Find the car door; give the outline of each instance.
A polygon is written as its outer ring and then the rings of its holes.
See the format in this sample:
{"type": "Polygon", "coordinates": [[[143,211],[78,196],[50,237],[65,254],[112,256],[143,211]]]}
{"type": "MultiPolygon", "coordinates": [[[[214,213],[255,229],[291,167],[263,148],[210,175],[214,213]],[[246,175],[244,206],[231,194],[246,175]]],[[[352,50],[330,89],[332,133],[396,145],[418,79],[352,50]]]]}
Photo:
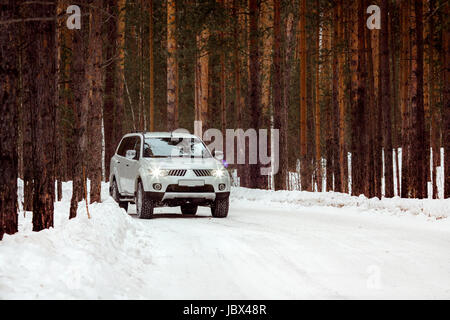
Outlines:
{"type": "Polygon", "coordinates": [[[118,184],[119,190],[121,194],[128,194],[127,189],[127,181],[126,177],[127,173],[127,164],[128,162],[126,158],[126,151],[134,148],[134,143],[135,141],[133,137],[125,137],[122,141],[119,148],[118,147],[117,155],[115,160],[115,164],[117,172],[116,176],[116,180],[118,184]]]}
{"type": "Polygon", "coordinates": [[[124,177],[125,181],[125,190],[128,195],[134,195],[135,189],[135,183],[138,172],[139,166],[139,161],[141,153],[141,138],[138,136],[132,136],[133,140],[130,143],[128,150],[134,150],[136,153],[136,157],[133,159],[125,159],[124,177]]]}

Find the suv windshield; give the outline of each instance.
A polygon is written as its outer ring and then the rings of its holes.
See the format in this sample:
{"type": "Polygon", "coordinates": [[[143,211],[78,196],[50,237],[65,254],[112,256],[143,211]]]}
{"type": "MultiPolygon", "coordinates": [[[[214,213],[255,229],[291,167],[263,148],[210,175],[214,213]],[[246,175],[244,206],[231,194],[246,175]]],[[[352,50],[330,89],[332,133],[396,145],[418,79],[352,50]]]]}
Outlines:
{"type": "Polygon", "coordinates": [[[210,152],[208,151],[203,142],[198,139],[194,138],[145,138],[143,153],[143,156],[147,158],[161,158],[178,157],[201,158],[210,158],[211,156],[210,152]]]}

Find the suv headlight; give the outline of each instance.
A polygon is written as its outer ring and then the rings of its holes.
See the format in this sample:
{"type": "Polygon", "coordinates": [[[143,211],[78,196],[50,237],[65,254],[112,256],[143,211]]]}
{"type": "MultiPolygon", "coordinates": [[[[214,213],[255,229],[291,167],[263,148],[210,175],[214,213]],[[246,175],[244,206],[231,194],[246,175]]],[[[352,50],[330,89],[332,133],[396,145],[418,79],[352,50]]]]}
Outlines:
{"type": "Polygon", "coordinates": [[[149,171],[152,176],[152,177],[157,178],[164,177],[168,175],[169,171],[170,170],[166,170],[157,168],[151,168],[153,169],[149,169],[149,171]]]}
{"type": "Polygon", "coordinates": [[[225,174],[226,174],[224,169],[220,168],[221,169],[217,169],[212,171],[212,175],[217,178],[221,178],[225,176],[225,174]]]}

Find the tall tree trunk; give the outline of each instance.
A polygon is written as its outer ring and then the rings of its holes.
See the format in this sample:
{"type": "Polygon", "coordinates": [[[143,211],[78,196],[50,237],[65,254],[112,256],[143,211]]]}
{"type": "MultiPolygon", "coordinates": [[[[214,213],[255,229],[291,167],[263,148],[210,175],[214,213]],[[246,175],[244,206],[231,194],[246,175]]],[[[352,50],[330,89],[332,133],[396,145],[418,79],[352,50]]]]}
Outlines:
{"type": "MultiPolygon", "coordinates": [[[[118,122],[115,119],[115,100],[116,69],[117,65],[113,59],[115,58],[116,52],[117,27],[116,20],[112,19],[108,19],[106,23],[106,33],[103,41],[106,51],[105,57],[107,62],[105,70],[105,80],[103,110],[104,140],[105,138],[105,176],[107,181],[109,180],[110,170],[110,161],[115,151],[116,143],[115,122],[118,122]]],[[[116,0],[105,0],[106,5],[105,10],[110,14],[114,14],[115,4],[116,0]]]]}
{"type": "Polygon", "coordinates": [[[344,90],[340,86],[341,73],[340,72],[340,65],[341,59],[340,57],[342,48],[339,48],[340,42],[340,34],[341,24],[340,20],[341,16],[341,3],[340,1],[334,6],[333,13],[333,28],[332,45],[333,49],[332,64],[332,110],[334,121],[332,121],[333,141],[332,147],[333,153],[333,169],[334,183],[333,190],[337,192],[343,192],[343,184],[341,171],[340,150],[341,145],[340,142],[340,104],[341,90],[344,90]]]}
{"type": "Polygon", "coordinates": [[[264,120],[263,122],[265,127],[270,128],[271,124],[271,111],[270,100],[271,94],[270,90],[271,76],[270,78],[271,71],[271,67],[273,63],[272,58],[272,50],[274,46],[274,36],[272,35],[273,25],[274,0],[261,1],[261,21],[260,19],[262,38],[263,36],[262,45],[263,45],[262,52],[262,61],[261,92],[262,96],[261,101],[262,112],[264,120]]]}
{"type": "Polygon", "coordinates": [[[368,147],[366,121],[365,98],[366,69],[364,55],[365,57],[365,21],[363,4],[363,0],[358,0],[355,4],[355,8],[353,15],[354,30],[352,36],[351,49],[352,47],[352,59],[351,63],[352,79],[351,101],[352,109],[352,173],[352,195],[368,194],[368,179],[367,172],[366,161],[368,147]]]}
{"type": "Polygon", "coordinates": [[[411,146],[410,153],[411,160],[409,173],[410,177],[409,192],[409,197],[424,199],[427,195],[427,189],[426,168],[428,167],[425,161],[424,153],[429,151],[425,150],[425,130],[423,92],[423,11],[423,7],[420,1],[414,0],[411,10],[413,18],[411,27],[412,43],[412,58],[411,81],[410,89],[411,105],[411,124],[409,137],[411,146]]]}
{"type": "Polygon", "coordinates": [[[321,130],[320,126],[321,122],[320,97],[320,81],[321,77],[320,62],[320,39],[321,35],[320,18],[320,2],[317,0],[316,3],[317,8],[316,9],[317,19],[316,23],[317,23],[315,47],[316,47],[315,86],[315,158],[316,166],[315,166],[317,186],[318,190],[316,191],[322,192],[322,183],[321,144],[321,130]]]}
{"type": "Polygon", "coordinates": [[[122,123],[124,115],[125,103],[125,73],[124,69],[125,61],[125,51],[126,15],[126,0],[117,0],[117,7],[118,13],[116,22],[117,34],[117,50],[116,71],[115,102],[114,127],[114,139],[113,148],[115,148],[121,139],[123,134],[123,128],[122,123]]]}
{"type": "MultiPolygon", "coordinates": [[[[398,131],[399,97],[400,79],[399,75],[398,62],[398,51],[396,43],[399,35],[396,27],[398,15],[394,17],[392,13],[389,17],[389,26],[390,30],[389,32],[391,48],[392,74],[393,83],[392,88],[393,116],[393,126],[392,136],[394,151],[394,157],[396,176],[396,185],[397,196],[400,196],[401,192],[400,187],[401,183],[400,182],[399,155],[398,151],[399,145],[398,131]]],[[[399,6],[395,5],[392,10],[396,10],[399,6]]]]}
{"type": "Polygon", "coordinates": [[[391,118],[390,75],[389,37],[388,30],[389,0],[381,0],[381,24],[382,24],[380,40],[380,73],[381,77],[380,84],[380,96],[379,101],[381,105],[383,118],[383,135],[384,157],[385,197],[390,198],[394,196],[393,165],[392,147],[391,118]]]}
{"type": "MultiPolygon", "coordinates": [[[[234,68],[233,72],[234,76],[234,86],[235,94],[234,98],[235,112],[235,127],[239,129],[243,128],[242,109],[241,76],[241,68],[240,43],[239,39],[240,37],[241,23],[242,17],[238,15],[239,7],[238,0],[233,0],[232,9],[232,14],[234,18],[233,37],[233,56],[234,68]]],[[[246,185],[246,181],[247,173],[243,164],[237,164],[236,166],[240,180],[240,186],[246,185]]],[[[237,153],[242,153],[244,150],[237,150],[237,153]]],[[[228,160],[234,160],[233,158],[228,160]]]]}
{"type": "MultiPolygon", "coordinates": [[[[89,155],[91,172],[89,174],[91,180],[90,189],[90,203],[101,202],[102,161],[102,97],[103,93],[102,72],[102,18],[103,14],[100,9],[92,9],[91,16],[89,43],[89,52],[90,62],[92,62],[90,75],[87,75],[91,78],[92,84],[91,91],[89,96],[90,118],[89,136],[90,142],[89,155]]],[[[96,5],[103,8],[103,0],[97,0],[96,5]]]]}
{"type": "Polygon", "coordinates": [[[208,51],[209,31],[208,29],[204,29],[197,37],[197,49],[196,76],[195,86],[196,96],[196,102],[195,107],[196,115],[195,119],[202,122],[202,131],[203,133],[208,126],[208,108],[209,86],[209,55],[208,51]]]}
{"type": "MultiPolygon", "coordinates": [[[[87,58],[89,52],[86,44],[89,40],[90,29],[84,28],[74,31],[73,36],[73,46],[72,50],[73,54],[71,82],[74,99],[73,109],[74,119],[73,131],[74,141],[73,150],[74,160],[72,172],[73,187],[70,210],[69,219],[75,218],[77,214],[78,204],[84,196],[83,190],[85,181],[83,173],[85,169],[87,158],[87,151],[89,99],[89,94],[92,84],[92,79],[89,74],[94,70],[89,64],[93,62],[91,57],[87,58]]],[[[85,6],[90,5],[89,0],[84,0],[79,2],[85,6]]],[[[87,16],[82,23],[86,25],[89,20],[87,16]]]]}
{"type": "MultiPolygon", "coordinates": [[[[257,0],[249,0],[249,68],[251,77],[249,80],[250,91],[249,89],[250,123],[251,128],[255,129],[257,133],[258,142],[260,138],[259,131],[261,124],[262,115],[261,104],[261,87],[260,80],[258,76],[260,73],[260,53],[258,31],[258,24],[260,8],[260,2],[257,0]]],[[[258,158],[257,163],[249,165],[249,169],[250,177],[248,187],[253,188],[266,188],[266,180],[261,174],[261,165],[258,158]]],[[[259,146],[255,149],[257,149],[259,154],[259,146]]]]}
{"type": "MultiPolygon", "coordinates": [[[[27,85],[29,86],[27,102],[31,104],[32,124],[32,130],[33,178],[34,182],[33,203],[33,232],[53,227],[54,197],[54,168],[55,134],[54,130],[57,95],[57,75],[56,64],[57,56],[56,43],[57,39],[56,26],[56,21],[31,21],[26,23],[26,39],[33,39],[26,49],[27,73],[28,80],[27,85]]],[[[57,8],[57,1],[50,3],[28,3],[26,9],[26,18],[55,17],[57,8]]]]}
{"type": "MultiPolygon", "coordinates": [[[[280,0],[274,0],[273,6],[274,10],[274,14],[273,27],[274,31],[273,52],[273,99],[274,121],[274,129],[280,131],[279,156],[279,170],[274,176],[274,182],[275,190],[287,190],[287,165],[284,150],[285,145],[283,121],[283,113],[284,109],[283,100],[283,96],[284,82],[282,64],[282,50],[281,19],[280,0]]],[[[285,72],[289,72],[288,70],[284,70],[285,72]]]]}
{"type": "Polygon", "coordinates": [[[428,62],[427,59],[429,70],[429,76],[427,80],[428,86],[429,102],[429,106],[431,114],[430,129],[430,133],[432,153],[432,195],[433,199],[437,199],[439,195],[437,183],[437,167],[440,166],[440,144],[439,142],[440,138],[439,121],[440,123],[439,107],[436,100],[437,90],[437,85],[439,81],[436,81],[436,77],[438,73],[435,60],[436,56],[434,47],[436,34],[435,25],[436,18],[433,16],[436,4],[436,0],[428,0],[428,43],[427,50],[428,62]]]}
{"type": "Polygon", "coordinates": [[[300,63],[300,142],[301,180],[302,190],[312,191],[311,188],[311,180],[308,159],[307,136],[307,59],[307,45],[306,22],[306,0],[301,0],[300,4],[299,39],[300,63]]]}
{"type": "Polygon", "coordinates": [[[367,120],[368,142],[369,152],[366,165],[367,167],[369,179],[368,181],[369,185],[369,193],[366,195],[371,198],[376,196],[381,198],[381,184],[379,194],[378,192],[376,183],[377,182],[377,171],[375,170],[377,159],[375,158],[376,148],[380,146],[375,143],[377,134],[376,133],[376,123],[373,122],[377,117],[379,107],[376,101],[374,67],[373,59],[374,59],[372,44],[372,38],[371,33],[375,31],[365,28],[366,36],[367,53],[366,56],[368,75],[368,86],[366,98],[366,103],[368,107],[367,114],[368,118],[367,120]]]}
{"type": "Polygon", "coordinates": [[[347,179],[348,163],[345,141],[345,134],[346,130],[345,125],[345,117],[346,113],[345,108],[345,86],[344,69],[345,65],[344,42],[344,24],[343,1],[339,0],[338,5],[338,35],[339,43],[341,47],[338,56],[339,79],[338,88],[339,117],[339,162],[340,184],[340,188],[336,191],[347,193],[348,191],[348,183],[347,179]]]}
{"type": "Polygon", "coordinates": [[[176,46],[176,0],[167,0],[167,49],[168,53],[167,60],[167,130],[171,131],[175,130],[178,126],[176,122],[177,118],[176,112],[178,108],[176,104],[177,104],[177,85],[176,77],[177,79],[176,46]]]}
{"type": "MultiPolygon", "coordinates": [[[[32,81],[32,77],[31,73],[29,70],[24,72],[23,81],[23,90],[24,90],[22,118],[23,124],[23,146],[24,184],[24,196],[23,211],[33,211],[33,165],[32,132],[31,133],[32,125],[32,114],[30,98],[32,98],[28,92],[31,87],[30,81],[32,81]]],[[[24,56],[24,65],[28,66],[26,54],[24,56]]],[[[22,69],[26,70],[26,68],[22,69]]]]}
{"type": "Polygon", "coordinates": [[[149,82],[150,87],[149,90],[150,97],[149,98],[150,102],[149,117],[149,129],[151,132],[155,131],[155,111],[154,90],[154,86],[155,88],[154,81],[154,22],[153,13],[154,15],[153,6],[153,0],[149,0],[149,55],[150,59],[149,63],[150,67],[149,82]]]}
{"type": "MultiPolygon", "coordinates": [[[[19,72],[18,67],[18,50],[17,46],[18,40],[17,25],[11,24],[0,25],[0,110],[2,117],[0,124],[0,241],[5,234],[15,234],[18,230],[17,180],[18,178],[18,158],[17,149],[18,119],[17,92],[19,72]]],[[[18,18],[18,5],[17,1],[11,0],[1,5],[0,16],[0,21],[12,20],[18,18]]]]}
{"type": "Polygon", "coordinates": [[[400,93],[401,95],[400,100],[402,120],[402,158],[401,197],[404,198],[408,197],[409,176],[408,171],[410,166],[409,155],[409,151],[410,149],[408,137],[410,110],[408,89],[409,87],[409,75],[411,60],[409,28],[410,20],[410,6],[409,1],[410,0],[401,2],[401,32],[402,36],[401,41],[400,72],[401,72],[400,79],[401,82],[400,87],[400,93]]]}
{"type": "Polygon", "coordinates": [[[371,38],[372,60],[373,64],[374,90],[373,102],[374,106],[373,110],[373,117],[374,135],[373,139],[374,147],[374,195],[381,199],[382,195],[383,162],[382,147],[383,149],[383,138],[382,109],[379,98],[380,98],[380,41],[380,30],[370,30],[371,38]]]}
{"type": "MultiPolygon", "coordinates": [[[[326,133],[325,137],[326,153],[326,191],[329,192],[334,190],[333,181],[335,169],[334,164],[335,141],[334,138],[334,126],[335,119],[334,115],[335,93],[334,87],[335,77],[334,73],[335,67],[333,64],[335,55],[332,49],[333,35],[332,21],[329,17],[329,23],[325,25],[324,34],[324,40],[326,41],[326,45],[325,49],[328,54],[325,61],[326,65],[326,76],[325,80],[327,89],[325,124],[326,122],[326,133]]],[[[330,18],[334,13],[330,9],[329,14],[330,18]]]]}
{"type": "MultiPolygon", "coordinates": [[[[446,23],[445,29],[443,32],[443,52],[444,56],[443,67],[444,67],[443,74],[443,121],[443,131],[444,153],[444,198],[450,198],[450,111],[450,56],[449,58],[450,50],[449,41],[450,33],[448,20],[443,19],[446,23]]],[[[448,17],[450,12],[449,6],[448,2],[445,7],[443,17],[448,17]]]]}

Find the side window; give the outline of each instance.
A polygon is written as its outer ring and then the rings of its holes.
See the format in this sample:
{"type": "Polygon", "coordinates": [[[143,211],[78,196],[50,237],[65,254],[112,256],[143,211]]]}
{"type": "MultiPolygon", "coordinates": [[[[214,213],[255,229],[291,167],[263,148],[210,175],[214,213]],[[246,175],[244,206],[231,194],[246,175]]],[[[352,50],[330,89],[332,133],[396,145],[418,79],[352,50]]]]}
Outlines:
{"type": "Polygon", "coordinates": [[[125,157],[126,151],[127,142],[129,139],[130,138],[125,138],[123,139],[122,139],[121,143],[118,149],[117,154],[121,156],[125,157]]]}
{"type": "Polygon", "coordinates": [[[134,150],[136,141],[136,137],[128,137],[123,139],[121,144],[118,150],[117,154],[124,157],[126,156],[126,151],[130,150],[134,150]]]}
{"type": "Polygon", "coordinates": [[[136,158],[134,159],[139,160],[140,156],[141,143],[141,139],[140,137],[136,137],[136,141],[134,150],[136,151],[136,158]]]}

